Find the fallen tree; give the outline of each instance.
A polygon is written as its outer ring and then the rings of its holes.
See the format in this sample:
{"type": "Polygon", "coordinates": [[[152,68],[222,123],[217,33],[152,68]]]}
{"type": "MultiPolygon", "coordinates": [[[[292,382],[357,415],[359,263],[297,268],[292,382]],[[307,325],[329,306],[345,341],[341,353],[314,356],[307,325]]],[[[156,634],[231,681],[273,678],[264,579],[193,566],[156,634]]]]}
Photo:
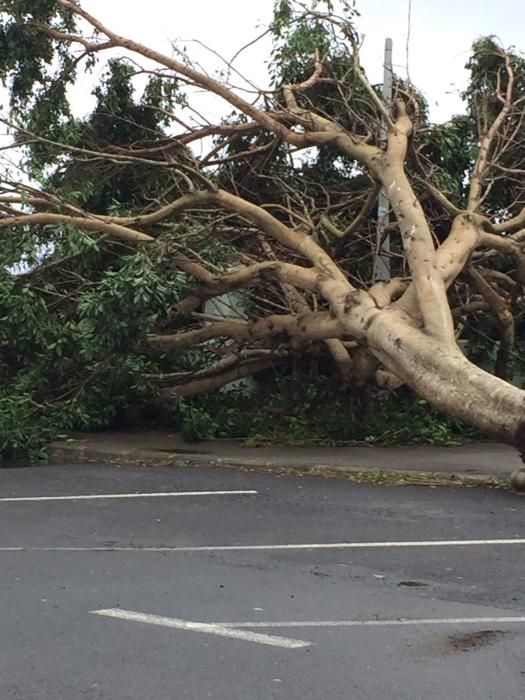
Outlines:
{"type": "MultiPolygon", "coordinates": [[[[122,359],[157,389],[155,400],[190,396],[289,362],[292,357],[322,352],[345,383],[375,382],[392,390],[404,383],[440,410],[525,451],[525,392],[509,381],[509,365],[519,342],[525,274],[525,61],[490,38],[476,42],[470,63],[471,83],[466,95],[466,114],[437,127],[429,122],[423,98],[413,87],[396,78],[393,103],[386,105],[359,65],[359,41],[349,7],[341,17],[333,11],[294,9],[290,2],[277,3],[275,21],[274,90],[249,94],[196,68],[181,56],[165,54],[119,34],[71,0],[4,3],[5,74],[11,81],[12,111],[4,120],[16,135],[13,147],[26,153],[24,166],[39,187],[7,175],[2,182],[0,230],[6,251],[4,265],[26,259],[23,275],[8,274],[9,289],[23,289],[47,311],[60,308],[62,328],[70,328],[60,372],[47,366],[46,392],[58,404],[84,393],[89,385],[122,369],[122,359]],[[111,53],[106,84],[97,89],[98,106],[88,119],[78,119],[68,108],[67,87],[84,61],[99,59],[111,53]],[[477,366],[460,347],[469,327],[489,318],[497,325],[498,348],[494,366],[477,366]],[[196,88],[222,99],[234,112],[218,124],[196,117],[189,104],[196,88]],[[393,221],[377,235],[376,201],[380,192],[388,197],[393,221]],[[150,76],[141,103],[134,102],[133,80],[138,73],[150,76]],[[104,298],[122,311],[122,323],[108,322],[104,298]],[[378,279],[378,259],[389,258],[390,279],[378,279]],[[15,55],[11,40],[24,32],[24,56],[15,55]],[[386,253],[382,244],[387,234],[392,244],[386,253]],[[192,360],[180,363],[180,357],[190,351],[192,360]],[[222,299],[222,313],[212,303],[222,299]]],[[[30,366],[29,350],[4,329],[3,362],[7,374],[30,366]]]]}

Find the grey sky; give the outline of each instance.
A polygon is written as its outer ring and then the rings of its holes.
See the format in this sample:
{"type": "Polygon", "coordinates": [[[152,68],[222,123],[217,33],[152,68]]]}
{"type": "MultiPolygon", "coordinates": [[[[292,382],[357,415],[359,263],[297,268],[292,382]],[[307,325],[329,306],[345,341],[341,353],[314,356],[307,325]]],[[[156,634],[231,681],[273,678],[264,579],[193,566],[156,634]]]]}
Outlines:
{"type": "MultiPolygon", "coordinates": [[[[412,0],[409,65],[411,79],[429,99],[432,117],[439,122],[462,108],[457,94],[465,86],[466,74],[464,67],[472,41],[481,35],[494,34],[507,46],[512,45],[525,49],[525,2],[521,0],[504,0],[497,2],[482,0],[412,0]]],[[[190,55],[195,56],[211,71],[219,65],[218,59],[189,41],[198,39],[226,57],[231,57],[236,49],[256,37],[262,24],[268,24],[272,16],[273,0],[168,0],[148,0],[147,4],[127,0],[84,0],[84,6],[120,32],[166,51],[171,51],[169,40],[175,40],[181,45],[186,44],[190,55]]],[[[406,74],[406,49],[409,0],[357,0],[356,5],[361,14],[358,27],[365,36],[362,61],[372,81],[381,82],[383,45],[386,35],[394,39],[394,62],[399,73],[406,74]]],[[[242,54],[235,66],[262,88],[267,82],[266,62],[269,48],[268,41],[242,54]]]]}

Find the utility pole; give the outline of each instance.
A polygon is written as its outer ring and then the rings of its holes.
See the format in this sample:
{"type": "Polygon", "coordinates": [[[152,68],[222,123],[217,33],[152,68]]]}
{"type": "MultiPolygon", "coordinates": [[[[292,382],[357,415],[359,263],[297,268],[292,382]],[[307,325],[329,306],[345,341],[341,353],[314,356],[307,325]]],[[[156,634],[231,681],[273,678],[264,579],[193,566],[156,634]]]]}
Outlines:
{"type": "MultiPolygon", "coordinates": [[[[379,195],[377,213],[377,233],[376,254],[374,276],[375,280],[386,281],[391,278],[390,259],[390,235],[384,233],[389,223],[389,215],[390,205],[386,192],[383,188],[379,195]]],[[[385,40],[384,63],[384,73],[382,91],[382,96],[386,107],[390,111],[392,100],[393,72],[392,65],[392,54],[393,44],[392,39],[388,38],[385,40]]],[[[380,144],[381,148],[386,148],[387,142],[388,125],[383,117],[381,126],[380,137],[380,144]]]]}

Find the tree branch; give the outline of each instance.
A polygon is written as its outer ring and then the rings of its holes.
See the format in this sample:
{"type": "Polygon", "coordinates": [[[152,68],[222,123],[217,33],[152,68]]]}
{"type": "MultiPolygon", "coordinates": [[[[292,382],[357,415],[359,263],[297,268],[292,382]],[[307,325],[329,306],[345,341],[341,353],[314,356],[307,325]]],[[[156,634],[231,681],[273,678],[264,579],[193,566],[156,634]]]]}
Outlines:
{"type": "Polygon", "coordinates": [[[500,331],[501,339],[495,366],[495,375],[503,379],[508,379],[508,363],[515,341],[515,327],[513,315],[510,309],[505,301],[478,271],[471,265],[469,265],[468,271],[481,295],[496,317],[500,331]]]}
{"type": "Polygon", "coordinates": [[[412,124],[407,114],[403,103],[398,100],[397,107],[399,114],[393,129],[389,129],[387,153],[373,164],[376,176],[383,184],[400,228],[405,255],[412,275],[411,307],[415,298],[428,333],[443,340],[455,343],[453,323],[442,276],[439,270],[431,232],[422,208],[405,173],[404,162],[407,150],[408,138],[412,130],[412,124]]]}
{"type": "Polygon", "coordinates": [[[238,340],[252,340],[281,335],[302,338],[309,340],[322,340],[341,337],[344,333],[340,323],[327,312],[311,312],[301,315],[292,314],[272,315],[252,322],[233,320],[220,320],[214,321],[200,328],[168,335],[153,335],[148,337],[147,346],[149,350],[162,353],[167,351],[178,350],[209,340],[221,338],[232,338],[238,340]]]}
{"type": "Polygon", "coordinates": [[[266,357],[264,358],[247,360],[232,368],[225,370],[214,376],[208,376],[165,389],[161,394],[161,398],[168,399],[187,397],[208,393],[247,376],[251,376],[259,372],[284,363],[287,360],[283,358],[276,358],[266,357]]]}
{"type": "Polygon", "coordinates": [[[289,285],[314,292],[318,292],[317,276],[313,270],[276,260],[258,263],[225,273],[207,280],[204,285],[191,291],[189,295],[178,304],[177,308],[180,313],[188,313],[193,311],[205,301],[246,286],[267,274],[272,275],[278,280],[289,285]]]}
{"type": "Polygon", "coordinates": [[[81,17],[99,32],[107,37],[113,46],[119,46],[156,62],[193,81],[196,85],[217,95],[245,114],[250,117],[260,125],[275,133],[289,143],[303,147],[307,142],[304,135],[295,133],[268,114],[259,109],[216,80],[171,57],[161,53],[131,39],[115,33],[94,16],[86,11],[77,3],[70,0],[54,0],[60,5],[81,17]]]}
{"type": "Polygon", "coordinates": [[[49,225],[62,224],[75,226],[82,229],[91,230],[110,235],[130,242],[141,243],[152,242],[155,238],[125,226],[93,216],[82,217],[65,215],[56,213],[34,213],[32,214],[22,214],[18,216],[14,216],[0,217],[0,229],[22,226],[35,225],[49,225]]]}
{"type": "Polygon", "coordinates": [[[479,154],[476,160],[471,180],[470,188],[467,206],[467,210],[472,212],[476,210],[481,202],[484,182],[488,171],[490,167],[490,156],[497,136],[499,132],[512,110],[513,100],[514,74],[508,53],[502,52],[503,53],[508,80],[505,96],[498,95],[503,103],[503,107],[487,132],[481,139],[479,154]]]}

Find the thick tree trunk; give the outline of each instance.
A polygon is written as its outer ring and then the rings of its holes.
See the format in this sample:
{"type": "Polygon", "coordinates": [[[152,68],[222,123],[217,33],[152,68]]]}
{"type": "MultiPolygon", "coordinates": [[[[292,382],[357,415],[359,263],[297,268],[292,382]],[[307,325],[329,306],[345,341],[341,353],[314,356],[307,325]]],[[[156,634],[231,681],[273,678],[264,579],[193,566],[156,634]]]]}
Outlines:
{"type": "Polygon", "coordinates": [[[457,345],[438,341],[408,324],[395,311],[385,311],[376,317],[368,330],[369,347],[379,360],[391,371],[415,390],[419,395],[444,412],[457,418],[502,441],[515,445],[523,455],[525,451],[525,391],[518,388],[492,375],[473,364],[463,355],[457,345]]]}

